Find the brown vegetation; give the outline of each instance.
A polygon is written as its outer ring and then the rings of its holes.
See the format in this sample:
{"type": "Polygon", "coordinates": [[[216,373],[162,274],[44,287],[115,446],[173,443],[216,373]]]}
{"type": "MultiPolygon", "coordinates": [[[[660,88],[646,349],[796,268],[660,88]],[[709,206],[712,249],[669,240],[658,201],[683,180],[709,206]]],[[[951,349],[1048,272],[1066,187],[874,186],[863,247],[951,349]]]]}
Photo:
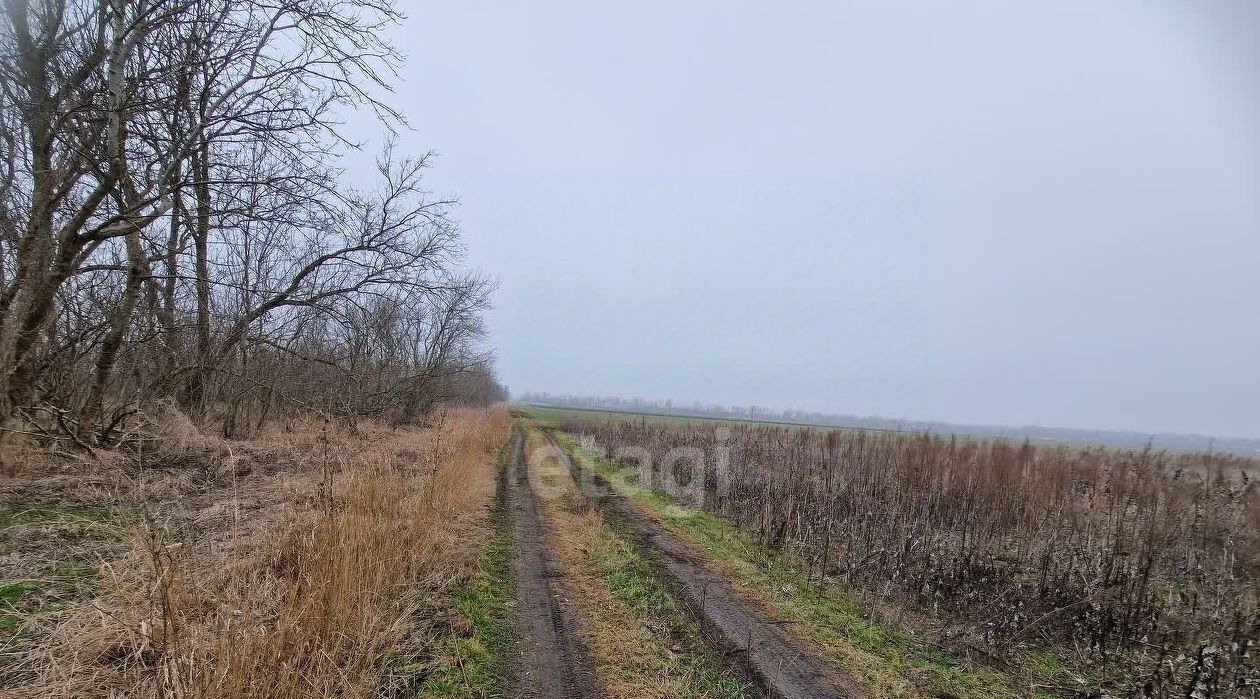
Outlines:
{"type": "Polygon", "coordinates": [[[717,431],[690,425],[669,426],[644,422],[575,421],[563,427],[612,452],[651,458],[653,485],[727,517],[771,546],[789,550],[821,580],[846,584],[913,608],[935,622],[940,640],[950,648],[1001,663],[1021,648],[1048,646],[1059,650],[1065,663],[1131,696],[1239,696],[1255,690],[1260,674],[1254,660],[1256,638],[1260,635],[1260,492],[1254,482],[1256,463],[1232,456],[1051,448],[923,435],[913,436],[739,425],[717,431]]]}
{"type": "Polygon", "coordinates": [[[707,646],[700,627],[673,598],[637,545],[604,521],[599,508],[575,483],[567,455],[536,430],[528,430],[529,475],[545,516],[549,548],[566,590],[565,599],[580,613],[582,639],[602,688],[597,695],[613,699],[685,698],[740,699],[757,694],[750,684],[730,671],[717,649],[707,646]]]}
{"type": "Polygon", "coordinates": [[[194,450],[172,444],[147,456],[84,463],[71,479],[51,473],[6,480],[4,497],[9,503],[42,495],[45,507],[94,502],[124,503],[125,520],[115,526],[121,537],[94,549],[100,556],[95,598],[22,618],[0,671],[0,692],[7,696],[367,697],[411,690],[441,660],[440,625],[448,622],[434,603],[466,577],[486,539],[495,484],[494,454],[507,439],[509,424],[505,411],[438,413],[425,428],[398,428],[333,420],[304,420],[279,424],[255,441],[235,442],[184,434],[199,441],[194,450]]]}

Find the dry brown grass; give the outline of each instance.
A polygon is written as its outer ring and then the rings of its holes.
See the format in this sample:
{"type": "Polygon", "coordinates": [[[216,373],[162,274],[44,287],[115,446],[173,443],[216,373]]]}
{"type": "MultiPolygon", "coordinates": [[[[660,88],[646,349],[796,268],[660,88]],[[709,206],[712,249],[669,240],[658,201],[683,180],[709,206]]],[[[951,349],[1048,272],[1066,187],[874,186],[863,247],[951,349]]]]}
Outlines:
{"type": "MultiPolygon", "coordinates": [[[[132,455],[129,469],[113,467],[106,490],[124,491],[131,516],[123,543],[100,566],[97,598],[56,613],[30,618],[22,633],[28,641],[0,675],[3,696],[268,697],[365,697],[404,680],[391,675],[391,659],[401,654],[414,662],[425,621],[413,613],[426,597],[448,592],[475,563],[494,492],[493,454],[506,440],[510,422],[504,410],[449,412],[424,429],[394,429],[317,420],[290,422],[248,443],[230,443],[201,435],[175,420],[170,434],[148,455],[132,455]]],[[[30,496],[20,488],[8,488],[10,496],[30,496]]]]}

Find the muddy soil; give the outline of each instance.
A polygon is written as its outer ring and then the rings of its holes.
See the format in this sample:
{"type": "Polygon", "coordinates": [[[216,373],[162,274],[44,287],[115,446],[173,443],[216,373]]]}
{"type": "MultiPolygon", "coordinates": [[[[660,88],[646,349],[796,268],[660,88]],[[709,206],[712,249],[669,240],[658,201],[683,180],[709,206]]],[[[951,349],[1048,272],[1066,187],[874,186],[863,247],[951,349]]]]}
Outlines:
{"type": "Polygon", "coordinates": [[[739,671],[754,678],[770,696],[794,699],[864,698],[866,694],[838,673],[815,653],[788,635],[783,628],[783,623],[768,616],[765,611],[738,596],[727,580],[708,571],[684,543],[661,527],[626,498],[616,493],[604,479],[571,459],[549,431],[545,431],[560,459],[568,466],[574,478],[611,526],[632,538],[669,584],[678,600],[687,606],[714,642],[720,645],[739,671]]]}
{"type": "Polygon", "coordinates": [[[512,456],[504,494],[504,504],[514,516],[517,553],[517,600],[519,612],[521,654],[517,668],[516,689],[510,696],[520,699],[596,699],[602,695],[590,661],[580,639],[578,618],[567,598],[564,572],[549,554],[546,534],[537,500],[529,482],[528,465],[524,455],[524,433],[519,424],[513,430],[512,456]]]}

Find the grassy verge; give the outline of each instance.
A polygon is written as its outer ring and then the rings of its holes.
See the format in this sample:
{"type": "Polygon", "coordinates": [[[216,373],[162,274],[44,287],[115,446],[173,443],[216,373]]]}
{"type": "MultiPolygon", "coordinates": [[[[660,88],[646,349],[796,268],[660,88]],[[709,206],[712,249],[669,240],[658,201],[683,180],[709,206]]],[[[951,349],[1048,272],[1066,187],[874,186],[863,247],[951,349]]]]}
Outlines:
{"type": "Polygon", "coordinates": [[[1076,684],[1051,653],[1028,654],[1008,668],[998,669],[950,655],[913,630],[881,619],[881,612],[838,584],[811,585],[805,570],[784,556],[770,551],[718,516],[681,505],[672,498],[636,486],[637,470],[618,468],[615,464],[582,450],[558,435],[572,456],[592,467],[654,518],[698,552],[713,571],[728,578],[744,596],[791,623],[790,628],[871,691],[877,697],[951,696],[960,699],[987,699],[993,697],[1049,697],[1058,695],[1050,689],[1076,684]]]}
{"type": "Polygon", "coordinates": [[[454,609],[461,631],[446,638],[444,658],[424,681],[421,696],[437,698],[474,698],[503,696],[511,672],[510,659],[517,639],[512,560],[512,541],[501,534],[496,535],[487,548],[476,575],[455,593],[454,609]]]}
{"type": "MultiPolygon", "coordinates": [[[[107,508],[6,508],[0,511],[0,570],[5,614],[22,613],[18,640],[0,649],[0,696],[15,691],[24,696],[184,696],[210,699],[417,696],[445,656],[455,657],[461,683],[484,687],[475,643],[485,643],[487,620],[473,613],[483,604],[476,574],[486,552],[495,482],[492,458],[506,440],[510,423],[505,411],[451,411],[425,428],[396,428],[364,422],[280,425],[252,442],[227,444],[205,436],[163,448],[175,456],[145,470],[143,489],[113,471],[130,457],[124,453],[83,465],[83,479],[35,476],[11,490],[79,503],[115,478],[124,503],[142,497],[145,524],[107,508]],[[69,604],[61,614],[46,614],[56,583],[77,586],[93,601],[69,604]],[[467,613],[474,638],[450,653],[447,648],[461,639],[460,609],[467,613]]],[[[109,492],[101,492],[99,505],[115,502],[109,492]]]]}
{"type": "MultiPolygon", "coordinates": [[[[495,513],[495,527],[475,573],[454,595],[454,611],[458,631],[446,639],[444,656],[423,682],[421,696],[436,698],[479,698],[504,696],[512,672],[511,659],[518,639],[513,566],[515,543],[512,531],[512,515],[501,506],[495,513]]],[[[499,460],[500,470],[505,469],[511,450],[505,446],[499,460]]]]}
{"type": "Polygon", "coordinates": [[[735,699],[751,695],[746,682],[721,670],[719,658],[705,646],[697,626],[676,604],[660,580],[655,577],[651,565],[630,545],[602,524],[596,534],[590,554],[594,568],[620,605],[625,617],[654,632],[649,642],[652,653],[660,663],[670,667],[673,674],[685,678],[683,693],[674,696],[685,696],[735,699]]]}
{"type": "MultiPolygon", "coordinates": [[[[584,623],[583,633],[608,696],[641,699],[645,697],[676,697],[732,699],[755,696],[749,684],[726,669],[717,653],[706,644],[698,626],[675,602],[650,565],[631,544],[606,525],[573,484],[566,470],[555,461],[534,465],[540,481],[554,485],[542,505],[551,534],[554,554],[564,564],[573,596],[584,623]]],[[[541,436],[531,434],[533,449],[542,448],[541,436]]]]}

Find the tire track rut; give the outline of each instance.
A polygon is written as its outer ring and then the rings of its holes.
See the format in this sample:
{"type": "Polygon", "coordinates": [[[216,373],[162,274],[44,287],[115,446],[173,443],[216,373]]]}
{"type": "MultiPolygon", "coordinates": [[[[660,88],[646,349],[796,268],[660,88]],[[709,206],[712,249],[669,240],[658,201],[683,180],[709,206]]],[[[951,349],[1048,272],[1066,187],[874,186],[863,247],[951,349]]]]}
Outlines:
{"type": "Polygon", "coordinates": [[[709,571],[684,543],[665,530],[590,469],[578,465],[556,441],[550,430],[542,430],[583,491],[610,525],[631,537],[650,561],[661,571],[680,602],[686,605],[741,673],[753,677],[770,696],[788,699],[865,699],[866,694],[841,675],[819,656],[783,631],[783,624],[738,595],[728,580],[709,571]]]}
{"type": "Polygon", "coordinates": [[[566,599],[563,570],[548,553],[547,537],[537,499],[529,482],[528,464],[524,455],[524,431],[518,422],[513,429],[512,455],[506,481],[505,504],[514,515],[517,552],[517,598],[519,613],[521,654],[516,686],[510,696],[520,699],[598,699],[603,696],[579,636],[580,623],[576,613],[566,599]]]}

